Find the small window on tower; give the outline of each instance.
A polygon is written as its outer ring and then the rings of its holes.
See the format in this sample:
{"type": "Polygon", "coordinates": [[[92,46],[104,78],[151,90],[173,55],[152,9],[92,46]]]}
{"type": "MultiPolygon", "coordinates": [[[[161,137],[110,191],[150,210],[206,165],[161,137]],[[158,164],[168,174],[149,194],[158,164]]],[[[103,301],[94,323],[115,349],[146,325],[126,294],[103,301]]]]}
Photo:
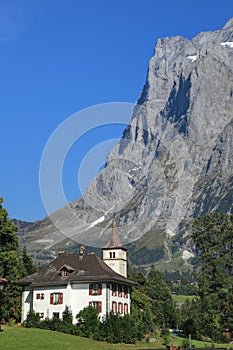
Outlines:
{"type": "Polygon", "coordinates": [[[109,253],[110,257],[111,259],[112,257],[112,252],[109,253]]]}
{"type": "Polygon", "coordinates": [[[113,258],[115,258],[115,252],[113,252],[113,258]]]}

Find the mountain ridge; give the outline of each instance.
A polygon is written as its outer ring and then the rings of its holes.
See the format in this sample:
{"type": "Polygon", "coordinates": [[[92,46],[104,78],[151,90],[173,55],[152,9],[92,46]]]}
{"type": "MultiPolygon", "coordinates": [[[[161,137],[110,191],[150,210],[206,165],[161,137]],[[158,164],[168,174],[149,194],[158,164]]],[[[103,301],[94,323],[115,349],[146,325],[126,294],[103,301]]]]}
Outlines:
{"type": "Polygon", "coordinates": [[[233,19],[230,19],[223,28],[214,32],[201,32],[191,40],[178,36],[157,39],[154,54],[149,63],[146,81],[141,94],[134,108],[132,118],[120,141],[107,156],[105,168],[99,173],[87,189],[82,198],[75,201],[44,219],[29,225],[19,223],[19,236],[22,244],[27,242],[30,250],[37,256],[43,248],[47,255],[57,253],[52,249],[67,237],[64,248],[69,249],[77,243],[102,247],[108,239],[111,227],[111,216],[115,213],[122,239],[133,249],[129,260],[137,266],[137,257],[144,252],[147,257],[142,258],[142,265],[152,265],[159,269],[171,268],[192,269],[192,260],[196,253],[191,236],[191,222],[194,217],[213,211],[233,212],[232,188],[233,180],[233,158],[232,154],[233,134],[233,19]],[[145,242],[145,237],[150,237],[150,247],[145,242]]]}

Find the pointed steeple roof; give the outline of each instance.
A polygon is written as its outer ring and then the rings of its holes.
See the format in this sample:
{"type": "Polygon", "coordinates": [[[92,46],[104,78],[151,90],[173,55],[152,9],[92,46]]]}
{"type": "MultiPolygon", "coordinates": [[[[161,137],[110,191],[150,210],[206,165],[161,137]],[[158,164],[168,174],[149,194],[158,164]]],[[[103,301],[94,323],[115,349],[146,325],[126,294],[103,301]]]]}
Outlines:
{"type": "Polygon", "coordinates": [[[117,224],[115,219],[115,215],[113,218],[112,229],[111,237],[109,241],[107,243],[104,248],[116,248],[123,247],[123,243],[120,239],[117,224]]]}

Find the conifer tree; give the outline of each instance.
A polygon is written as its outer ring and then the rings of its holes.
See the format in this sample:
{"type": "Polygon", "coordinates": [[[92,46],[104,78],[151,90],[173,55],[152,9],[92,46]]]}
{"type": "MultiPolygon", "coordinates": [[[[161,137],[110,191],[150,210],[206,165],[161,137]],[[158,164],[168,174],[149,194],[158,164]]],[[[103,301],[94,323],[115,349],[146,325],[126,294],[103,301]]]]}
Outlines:
{"type": "Polygon", "coordinates": [[[22,255],[22,259],[20,259],[18,252],[19,247],[18,243],[18,239],[16,235],[17,228],[9,218],[6,209],[2,206],[3,198],[0,198],[0,277],[5,278],[6,282],[3,289],[0,293],[0,319],[3,318],[7,320],[13,318],[16,320],[20,320],[21,308],[21,288],[15,284],[16,281],[24,276],[35,272],[35,266],[31,258],[27,253],[26,246],[23,250],[22,255]]]}
{"type": "Polygon", "coordinates": [[[8,215],[7,211],[3,208],[2,204],[4,199],[0,197],[0,252],[12,251],[16,251],[18,247],[18,239],[16,235],[17,228],[8,217],[8,215]]]}
{"type": "MultiPolygon", "coordinates": [[[[207,336],[216,341],[222,341],[226,330],[233,331],[233,239],[233,215],[218,213],[210,213],[205,216],[196,218],[193,225],[193,238],[201,258],[201,264],[198,282],[199,290],[199,298],[190,308],[189,317],[186,321],[186,326],[192,321],[193,332],[197,334],[207,336]],[[195,326],[193,321],[195,317],[198,319],[195,326]]],[[[182,328],[186,328],[183,324],[182,328]]]]}
{"type": "Polygon", "coordinates": [[[30,275],[36,272],[37,270],[37,268],[31,256],[29,255],[28,254],[26,246],[24,244],[24,246],[21,253],[21,256],[23,268],[22,274],[24,276],[22,277],[30,275]]]}

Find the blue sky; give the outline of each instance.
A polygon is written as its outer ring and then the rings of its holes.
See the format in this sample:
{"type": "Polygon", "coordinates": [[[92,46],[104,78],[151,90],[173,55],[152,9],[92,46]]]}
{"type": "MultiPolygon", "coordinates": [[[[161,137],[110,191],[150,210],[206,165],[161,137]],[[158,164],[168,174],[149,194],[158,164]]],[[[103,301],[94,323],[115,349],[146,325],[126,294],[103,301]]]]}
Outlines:
{"type": "MultiPolygon", "coordinates": [[[[0,0],[0,101],[1,135],[0,139],[1,163],[0,196],[4,197],[4,205],[8,211],[10,217],[28,221],[40,219],[47,215],[40,196],[39,179],[39,169],[41,157],[46,143],[56,128],[71,115],[85,108],[95,105],[112,102],[124,102],[135,103],[140,95],[146,76],[148,61],[153,54],[155,44],[157,39],[165,36],[180,35],[191,38],[201,31],[215,30],[220,29],[233,14],[233,0],[197,0],[193,1],[175,0],[46,0],[0,0]]],[[[68,201],[80,198],[80,191],[77,185],[77,170],[84,155],[96,144],[110,138],[119,138],[122,134],[123,125],[108,128],[99,128],[96,133],[88,135],[80,146],[74,147],[67,157],[64,169],[63,186],[68,201]]]]}

